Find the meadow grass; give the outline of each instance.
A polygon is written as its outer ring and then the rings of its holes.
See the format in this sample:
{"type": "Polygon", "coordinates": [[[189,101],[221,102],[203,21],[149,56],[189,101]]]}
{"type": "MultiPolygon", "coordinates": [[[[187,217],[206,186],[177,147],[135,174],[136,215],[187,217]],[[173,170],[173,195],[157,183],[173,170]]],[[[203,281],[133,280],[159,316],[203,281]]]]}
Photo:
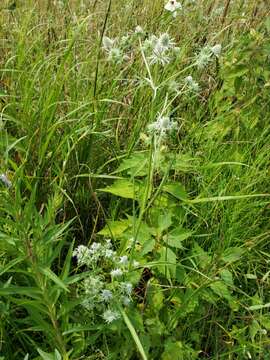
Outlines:
{"type": "Polygon", "coordinates": [[[176,17],[166,9],[164,1],[34,0],[2,0],[0,7],[0,175],[0,359],[56,359],[163,359],[270,359],[269,230],[269,151],[270,130],[269,63],[270,8],[268,1],[218,0],[184,1],[176,17]]]}

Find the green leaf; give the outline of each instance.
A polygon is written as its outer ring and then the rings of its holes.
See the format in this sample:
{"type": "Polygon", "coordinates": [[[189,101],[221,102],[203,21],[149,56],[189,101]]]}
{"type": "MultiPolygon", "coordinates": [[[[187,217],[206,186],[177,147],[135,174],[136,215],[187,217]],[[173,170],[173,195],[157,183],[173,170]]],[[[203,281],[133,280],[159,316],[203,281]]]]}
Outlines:
{"type": "Polygon", "coordinates": [[[222,253],[221,258],[225,263],[231,263],[236,261],[239,260],[244,253],[245,251],[244,249],[237,247],[230,247],[232,248],[228,248],[222,253]]]}
{"type": "Polygon", "coordinates": [[[61,288],[67,292],[69,292],[69,290],[62,280],[58,277],[57,277],[55,273],[48,268],[39,268],[42,273],[51,280],[57,285],[61,288]]]}
{"type": "Polygon", "coordinates": [[[135,329],[127,315],[123,309],[120,309],[120,311],[127,326],[136,345],[141,356],[143,360],[147,360],[147,357],[143,347],[135,329]]]}
{"type": "Polygon", "coordinates": [[[112,184],[114,185],[108,186],[109,187],[99,189],[99,191],[111,193],[111,194],[125,198],[136,200],[138,197],[137,195],[139,191],[139,184],[136,182],[132,182],[128,180],[124,179],[125,180],[117,180],[112,184]]]}
{"type": "Polygon", "coordinates": [[[160,256],[159,261],[163,263],[162,264],[158,266],[159,271],[163,274],[169,279],[172,277],[175,278],[176,270],[176,256],[175,252],[168,247],[162,247],[159,252],[160,256]]]}
{"type": "Polygon", "coordinates": [[[107,225],[100,231],[98,233],[99,235],[108,236],[117,237],[123,234],[128,228],[131,225],[130,220],[121,220],[117,221],[107,221],[107,225]]]}
{"type": "Polygon", "coordinates": [[[175,183],[171,184],[168,184],[163,187],[163,189],[166,193],[167,192],[172,195],[176,198],[180,200],[187,199],[188,197],[188,196],[183,186],[179,183],[175,183]]]}
{"type": "Polygon", "coordinates": [[[129,158],[123,160],[121,164],[116,171],[112,173],[115,174],[128,170],[130,170],[126,172],[131,176],[133,177],[136,176],[143,176],[147,175],[148,171],[148,167],[147,165],[149,160],[149,156],[147,151],[142,153],[135,153],[129,158]]]}
{"type": "Polygon", "coordinates": [[[233,277],[231,272],[227,269],[223,269],[220,271],[220,275],[222,279],[227,285],[232,286],[233,286],[233,277]]]}
{"type": "Polygon", "coordinates": [[[151,238],[145,242],[142,247],[141,251],[141,255],[143,256],[147,254],[153,250],[155,246],[155,239],[151,238]]]}
{"type": "Polygon", "coordinates": [[[56,349],[54,353],[49,353],[45,352],[39,348],[37,350],[40,355],[41,356],[43,360],[61,360],[62,358],[59,352],[58,353],[58,349],[57,351],[56,349]]]}
{"type": "Polygon", "coordinates": [[[186,230],[182,228],[175,228],[175,229],[171,231],[168,235],[163,238],[167,245],[173,247],[181,249],[183,249],[182,241],[186,240],[188,238],[192,235],[192,232],[186,230]]]}
{"type": "Polygon", "coordinates": [[[248,310],[252,311],[259,310],[266,308],[269,308],[270,307],[270,303],[265,303],[267,304],[262,305],[264,304],[253,305],[248,308],[248,310]]]}
{"type": "Polygon", "coordinates": [[[210,288],[212,289],[214,293],[218,295],[219,297],[224,298],[229,301],[233,300],[232,299],[230,292],[227,287],[225,283],[222,281],[215,281],[214,283],[210,284],[210,288]]]}

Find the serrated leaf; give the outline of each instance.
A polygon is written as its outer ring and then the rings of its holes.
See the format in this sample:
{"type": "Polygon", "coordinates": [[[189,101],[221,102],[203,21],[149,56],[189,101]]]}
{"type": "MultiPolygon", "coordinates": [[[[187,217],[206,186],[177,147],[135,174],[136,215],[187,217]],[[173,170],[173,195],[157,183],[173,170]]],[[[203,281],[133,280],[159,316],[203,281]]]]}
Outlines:
{"type": "Polygon", "coordinates": [[[182,228],[176,228],[169,233],[167,237],[165,235],[164,240],[169,246],[181,249],[183,249],[182,241],[186,240],[188,238],[192,235],[192,232],[186,230],[182,228]]]}

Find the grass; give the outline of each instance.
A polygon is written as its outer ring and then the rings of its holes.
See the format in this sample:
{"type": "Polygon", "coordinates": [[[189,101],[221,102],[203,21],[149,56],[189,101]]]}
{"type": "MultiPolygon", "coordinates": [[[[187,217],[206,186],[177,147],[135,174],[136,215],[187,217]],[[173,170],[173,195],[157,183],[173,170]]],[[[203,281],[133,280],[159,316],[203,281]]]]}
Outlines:
{"type": "Polygon", "coordinates": [[[0,70],[0,173],[13,184],[0,180],[0,359],[131,359],[268,359],[270,346],[269,287],[269,142],[270,138],[269,61],[270,8],[267,1],[183,1],[183,8],[175,18],[164,8],[164,1],[96,1],[92,0],[50,1],[15,1],[3,0],[0,5],[0,31],[1,47],[0,70]],[[169,44],[169,64],[155,64],[147,40],[167,32],[175,44],[169,44]],[[121,49],[112,57],[110,45],[104,43],[105,35],[110,39],[118,38],[112,46],[121,49]],[[208,53],[205,66],[198,66],[202,48],[208,53]],[[192,90],[185,79],[190,75],[200,88],[192,90]],[[222,45],[221,53],[216,56],[208,49],[218,44],[222,45]],[[168,136],[160,134],[158,118],[164,116],[163,130],[168,136]],[[142,34],[133,32],[138,24],[144,29],[142,34]],[[118,277],[111,274],[118,267],[123,274],[118,277]],[[132,292],[127,291],[127,284],[132,284],[132,292]],[[113,297],[109,302],[104,295],[113,297]]]}

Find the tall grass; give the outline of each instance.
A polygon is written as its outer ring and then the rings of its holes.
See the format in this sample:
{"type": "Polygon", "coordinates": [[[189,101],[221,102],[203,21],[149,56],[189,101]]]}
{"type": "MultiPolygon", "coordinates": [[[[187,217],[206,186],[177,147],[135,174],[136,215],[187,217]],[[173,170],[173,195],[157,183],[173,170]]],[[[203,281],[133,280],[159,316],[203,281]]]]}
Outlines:
{"type": "Polygon", "coordinates": [[[269,313],[269,142],[270,138],[269,61],[270,8],[267,1],[183,1],[183,8],[175,18],[164,8],[164,1],[94,1],[90,0],[52,1],[4,1],[0,5],[0,36],[1,46],[0,69],[0,207],[0,349],[1,359],[254,359],[268,359],[270,322],[269,313]],[[153,64],[145,46],[146,40],[168,32],[177,48],[167,65],[153,64]],[[76,249],[81,245],[91,248],[95,243],[105,244],[107,238],[111,238],[114,261],[99,253],[96,263],[80,261],[76,249]],[[119,38],[128,35],[121,61],[110,61],[103,37],[119,38]],[[222,51],[203,67],[197,67],[201,49],[222,44],[222,51]],[[164,137],[150,129],[160,116],[168,117],[168,121],[178,125],[164,137]],[[111,303],[102,302],[94,290],[93,279],[97,279],[115,296],[111,303]],[[123,284],[129,282],[133,287],[129,306],[123,303],[123,284]],[[111,276],[118,262],[123,272],[121,280],[111,276]],[[200,88],[189,90],[186,79],[190,75],[200,88]],[[138,24],[143,28],[143,34],[133,33],[138,24]],[[107,309],[114,311],[115,319],[108,319],[107,309]],[[123,266],[126,255],[128,264],[123,266]]]}

